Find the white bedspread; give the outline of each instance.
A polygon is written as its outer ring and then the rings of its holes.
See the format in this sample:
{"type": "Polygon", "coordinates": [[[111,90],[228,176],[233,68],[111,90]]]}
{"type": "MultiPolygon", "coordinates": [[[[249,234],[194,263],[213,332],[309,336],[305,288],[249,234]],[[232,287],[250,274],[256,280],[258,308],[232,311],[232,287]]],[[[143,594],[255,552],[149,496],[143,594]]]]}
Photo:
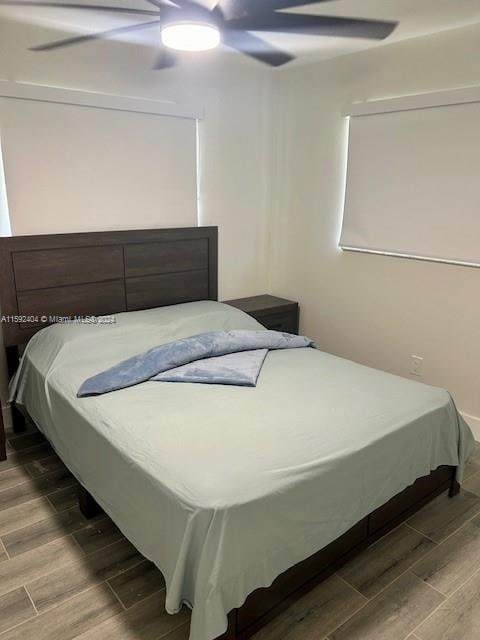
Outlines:
{"type": "Polygon", "coordinates": [[[350,362],[310,348],[269,352],[256,388],[150,382],[98,397],[78,399],[75,393],[86,378],[154,345],[204,331],[240,328],[259,329],[258,323],[236,309],[215,302],[203,302],[117,315],[115,325],[56,325],[39,332],[30,342],[11,392],[22,403],[80,482],[88,489],[134,545],[161,569],[167,584],[166,609],[173,614],[185,603],[192,607],[191,640],[211,640],[225,631],[228,611],[239,606],[255,588],[269,585],[281,572],[319,550],[415,480],[441,465],[459,465],[459,477],[474,440],[447,392],[350,362]]]}

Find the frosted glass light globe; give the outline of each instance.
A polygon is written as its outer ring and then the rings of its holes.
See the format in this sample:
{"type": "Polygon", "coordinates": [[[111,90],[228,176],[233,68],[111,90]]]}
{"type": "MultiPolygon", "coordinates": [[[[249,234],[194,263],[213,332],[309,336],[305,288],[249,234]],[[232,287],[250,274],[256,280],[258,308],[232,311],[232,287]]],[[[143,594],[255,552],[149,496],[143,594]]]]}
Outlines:
{"type": "Polygon", "coordinates": [[[166,46],[173,49],[185,51],[203,51],[215,48],[220,44],[220,33],[217,27],[206,23],[200,23],[190,22],[188,23],[175,23],[169,24],[162,28],[161,33],[162,43],[166,46]]]}

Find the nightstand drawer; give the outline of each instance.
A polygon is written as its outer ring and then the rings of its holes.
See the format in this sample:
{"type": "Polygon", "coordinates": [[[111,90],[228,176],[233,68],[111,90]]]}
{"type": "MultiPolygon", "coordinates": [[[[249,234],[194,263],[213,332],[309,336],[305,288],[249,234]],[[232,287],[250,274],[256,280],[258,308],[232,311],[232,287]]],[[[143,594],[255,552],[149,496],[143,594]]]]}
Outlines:
{"type": "Polygon", "coordinates": [[[291,333],[298,333],[298,310],[274,313],[251,313],[250,315],[268,329],[276,331],[291,333]]]}
{"type": "Polygon", "coordinates": [[[297,302],[269,295],[260,295],[256,296],[226,301],[226,303],[243,311],[254,318],[268,329],[278,331],[289,333],[298,334],[299,326],[299,306],[297,302]]]}

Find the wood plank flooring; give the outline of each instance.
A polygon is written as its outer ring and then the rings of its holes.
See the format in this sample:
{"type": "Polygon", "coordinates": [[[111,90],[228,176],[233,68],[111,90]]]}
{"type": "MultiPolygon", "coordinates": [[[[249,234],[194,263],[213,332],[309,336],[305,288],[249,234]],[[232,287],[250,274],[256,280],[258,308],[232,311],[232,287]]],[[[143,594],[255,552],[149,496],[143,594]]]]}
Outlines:
{"type": "MultiPolygon", "coordinates": [[[[84,519],[77,506],[77,483],[38,432],[31,428],[25,435],[8,434],[8,461],[0,463],[0,640],[188,640],[189,612],[185,609],[173,617],[164,610],[165,586],[161,573],[132,546],[108,517],[102,514],[89,521],[84,519]]],[[[439,497],[296,602],[256,635],[255,640],[476,640],[480,637],[480,449],[479,445],[467,469],[467,478],[461,495],[451,500],[445,495],[439,497]]]]}

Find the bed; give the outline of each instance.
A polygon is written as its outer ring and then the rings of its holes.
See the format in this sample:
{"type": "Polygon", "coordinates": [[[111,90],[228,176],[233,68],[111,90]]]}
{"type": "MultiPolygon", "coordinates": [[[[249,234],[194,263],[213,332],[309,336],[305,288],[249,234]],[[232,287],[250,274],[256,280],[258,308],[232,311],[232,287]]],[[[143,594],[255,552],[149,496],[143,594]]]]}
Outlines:
{"type": "Polygon", "coordinates": [[[11,387],[13,398],[29,414],[82,485],[84,503],[99,504],[137,548],[163,571],[167,587],[166,608],[173,614],[184,604],[192,608],[191,640],[247,638],[290,601],[330,572],[333,568],[443,490],[455,495],[473,439],[447,391],[407,380],[309,348],[271,352],[266,359],[256,388],[150,382],[99,397],[77,399],[78,386],[88,377],[150,347],[205,331],[231,329],[262,329],[254,319],[232,307],[217,302],[217,241],[216,228],[11,237],[0,242],[2,314],[25,321],[4,323],[4,340],[13,370],[17,347],[31,338],[11,387]],[[105,315],[102,322],[60,322],[44,330],[43,319],[82,315],[105,315]]]}

